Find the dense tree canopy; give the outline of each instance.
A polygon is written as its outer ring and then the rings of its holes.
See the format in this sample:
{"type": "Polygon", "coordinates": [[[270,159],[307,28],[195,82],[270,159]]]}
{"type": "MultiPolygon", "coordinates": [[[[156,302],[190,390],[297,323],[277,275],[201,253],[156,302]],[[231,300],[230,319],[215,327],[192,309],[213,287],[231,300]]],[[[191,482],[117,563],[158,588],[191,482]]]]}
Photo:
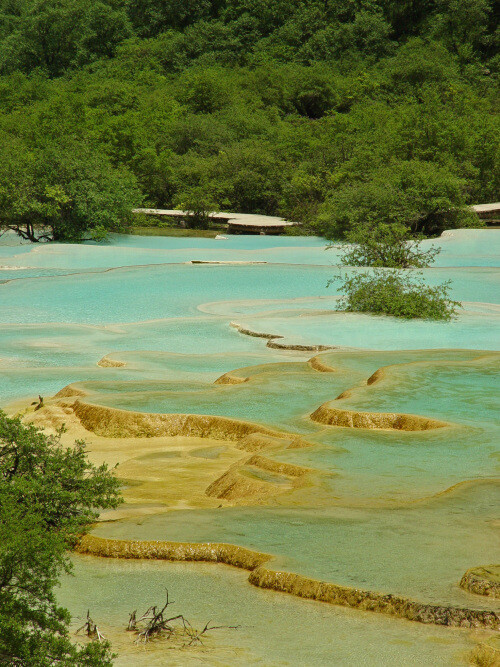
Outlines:
{"type": "Polygon", "coordinates": [[[6,135],[5,140],[0,147],[0,228],[15,230],[22,237],[29,240],[80,241],[86,239],[102,239],[108,231],[122,231],[131,217],[131,209],[141,198],[133,174],[119,166],[114,168],[105,154],[93,153],[86,145],[76,141],[49,144],[45,146],[28,148],[25,143],[6,135]]]}
{"type": "Polygon", "coordinates": [[[353,232],[357,235],[376,229],[381,224],[397,226],[401,224],[416,234],[436,235],[447,228],[469,227],[477,224],[476,217],[465,204],[464,189],[464,182],[456,177],[447,169],[430,162],[413,160],[397,162],[389,168],[380,168],[370,180],[351,183],[339,186],[321,207],[318,217],[318,225],[325,235],[336,238],[348,236],[353,232]]]}
{"type": "Polygon", "coordinates": [[[468,204],[498,200],[500,187],[499,128],[496,99],[499,69],[498,32],[491,0],[351,0],[186,0],[0,0],[0,133],[2,140],[0,175],[0,225],[25,231],[28,222],[53,239],[68,240],[97,237],[128,224],[128,209],[143,204],[168,208],[197,199],[221,209],[284,215],[330,237],[343,235],[364,216],[384,213],[384,222],[394,219],[426,234],[436,234],[446,227],[475,223],[465,212],[468,204]]]}

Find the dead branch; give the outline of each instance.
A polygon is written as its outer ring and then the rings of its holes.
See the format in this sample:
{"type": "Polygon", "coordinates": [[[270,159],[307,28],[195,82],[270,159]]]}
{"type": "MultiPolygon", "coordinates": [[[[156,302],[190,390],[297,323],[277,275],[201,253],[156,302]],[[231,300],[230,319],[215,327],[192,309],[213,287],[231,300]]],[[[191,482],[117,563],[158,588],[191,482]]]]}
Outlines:
{"type": "Polygon", "coordinates": [[[84,630],[86,636],[94,641],[96,639],[100,642],[105,639],[104,635],[101,633],[98,627],[90,616],[90,612],[88,609],[86,620],[83,626],[77,630],[75,634],[77,634],[81,631],[84,630]]]}
{"type": "Polygon", "coordinates": [[[209,621],[205,626],[202,631],[199,632],[195,630],[188,634],[191,640],[184,646],[190,646],[198,642],[203,645],[202,636],[208,632],[212,630],[223,629],[236,629],[241,626],[211,626],[209,621]]]}
{"type": "Polygon", "coordinates": [[[136,611],[138,610],[134,610],[130,615],[127,631],[135,631],[137,626],[136,611]]]}
{"type": "Polygon", "coordinates": [[[174,638],[183,642],[182,647],[192,646],[196,644],[203,644],[203,637],[212,630],[222,629],[226,628],[231,629],[235,629],[240,626],[220,626],[210,625],[211,621],[207,622],[202,630],[195,629],[187,619],[181,614],[176,615],[171,617],[167,617],[166,610],[173,603],[169,600],[168,591],[166,593],[167,598],[166,602],[161,609],[155,605],[148,608],[144,614],[138,619],[136,610],[130,614],[127,630],[136,632],[137,636],[136,641],[146,643],[156,638],[170,639],[174,638]]]}

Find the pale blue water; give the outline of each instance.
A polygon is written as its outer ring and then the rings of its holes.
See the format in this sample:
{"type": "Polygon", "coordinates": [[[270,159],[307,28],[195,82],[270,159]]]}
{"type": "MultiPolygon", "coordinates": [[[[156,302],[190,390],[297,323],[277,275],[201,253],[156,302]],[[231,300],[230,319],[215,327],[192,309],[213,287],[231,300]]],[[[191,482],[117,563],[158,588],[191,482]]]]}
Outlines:
{"type": "MultiPolygon", "coordinates": [[[[306,267],[287,265],[230,266],[214,265],[167,265],[127,268],[40,278],[11,279],[0,289],[0,306],[3,323],[63,322],[96,324],[140,321],[194,315],[203,303],[219,300],[260,299],[287,299],[316,296],[330,296],[339,293],[334,284],[328,290],[326,285],[333,272],[327,267],[306,267]]],[[[435,284],[448,278],[453,281],[452,297],[464,301],[475,301],[499,304],[498,271],[488,268],[442,269],[427,270],[428,283],[435,284]]]]}
{"type": "MultiPolygon", "coordinates": [[[[234,235],[222,240],[196,238],[148,237],[113,235],[108,242],[97,244],[88,243],[83,245],[61,244],[50,244],[20,245],[11,237],[11,245],[0,245],[0,266],[22,266],[59,269],[79,270],[166,263],[179,263],[194,260],[217,261],[264,261],[270,263],[278,263],[333,266],[338,263],[340,246],[336,245],[326,251],[326,241],[317,237],[259,236],[234,235]]],[[[442,250],[436,261],[436,266],[450,267],[497,266],[500,253],[500,241],[497,230],[458,230],[447,232],[442,238],[425,241],[422,247],[439,246],[442,250]]]]}
{"type": "MultiPolygon", "coordinates": [[[[212,414],[250,420],[305,436],[314,446],[265,455],[314,469],[318,479],[301,496],[279,496],[267,506],[226,508],[215,510],[176,510],[163,514],[99,525],[99,534],[127,538],[227,541],[274,553],[281,567],[331,581],[445,603],[491,608],[495,603],[463,593],[456,584],[466,568],[498,560],[497,510],[500,499],[498,487],[488,481],[498,475],[498,358],[480,362],[476,350],[500,349],[500,230],[458,230],[432,242],[444,248],[436,267],[425,272],[432,284],[451,278],[454,298],[464,302],[458,319],[448,324],[335,312],[338,291],[325,287],[338,262],[338,248],[326,251],[321,238],[237,236],[224,240],[118,236],[101,245],[19,245],[15,239],[0,237],[0,407],[16,399],[50,397],[71,381],[87,389],[90,401],[132,410],[212,414]],[[452,426],[434,431],[407,433],[325,427],[309,420],[310,412],[353,386],[352,395],[337,405],[352,410],[408,412],[447,420],[452,426]],[[245,336],[229,325],[231,320],[251,330],[283,336],[286,343],[334,345],[344,348],[324,355],[336,373],[318,373],[305,364],[313,353],[272,350],[264,339],[245,336]],[[236,368],[251,380],[243,385],[213,386],[216,377],[236,368]],[[366,388],[365,381],[378,367],[396,364],[386,380],[366,388]],[[190,265],[192,259],[268,262],[260,265],[190,265]],[[124,368],[100,368],[96,363],[106,355],[126,363],[124,368]],[[455,491],[437,495],[456,484],[455,491]]],[[[319,612],[315,634],[317,664],[458,664],[458,658],[438,630],[435,641],[418,627],[365,614],[361,623],[344,620],[336,612],[319,612]],[[339,661],[331,663],[325,635],[335,613],[331,641],[339,643],[339,661]],[[340,630],[344,621],[357,635],[354,643],[340,630]],[[394,641],[400,653],[385,649],[384,643],[394,641]]],[[[97,576],[105,582],[95,610],[107,617],[119,606],[119,590],[128,596],[136,586],[136,564],[119,563],[87,565],[79,563],[76,583],[64,583],[63,600],[78,614],[77,601],[97,576]]],[[[262,650],[229,659],[229,664],[248,664],[248,655],[267,664],[304,664],[303,640],[289,632],[287,649],[277,647],[271,622],[237,640],[221,641],[247,649],[261,641],[262,650]]],[[[237,598],[251,609],[264,605],[263,618],[272,616],[268,592],[249,592],[242,583],[237,598]]],[[[217,582],[209,577],[216,617],[224,607],[224,574],[217,582]]],[[[158,567],[141,570],[144,586],[158,587],[158,567]]],[[[284,628],[299,601],[285,602],[278,626],[284,628]]],[[[205,579],[186,568],[183,575],[191,586],[204,586],[205,579]]],[[[464,632],[454,635],[452,645],[467,645],[464,632]]]]}

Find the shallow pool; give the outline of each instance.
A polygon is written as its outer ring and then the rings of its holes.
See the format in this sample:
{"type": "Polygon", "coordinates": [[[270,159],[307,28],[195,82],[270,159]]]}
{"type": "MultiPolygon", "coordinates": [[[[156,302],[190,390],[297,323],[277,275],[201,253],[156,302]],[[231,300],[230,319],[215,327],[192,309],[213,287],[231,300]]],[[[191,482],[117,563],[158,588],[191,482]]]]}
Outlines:
{"type": "MultiPolygon", "coordinates": [[[[96,535],[124,539],[229,542],[273,555],[273,567],[360,589],[403,595],[421,602],[498,610],[498,602],[464,592],[457,584],[466,568],[498,561],[499,546],[498,355],[500,344],[500,232],[496,230],[454,230],[431,242],[443,248],[436,267],[425,271],[432,284],[451,278],[454,297],[464,303],[458,319],[446,324],[335,312],[338,292],[326,284],[336,270],[339,248],[327,249],[320,238],[237,236],[225,240],[115,236],[106,244],[58,244],[20,245],[10,236],[0,245],[0,405],[18,411],[43,396],[47,407],[31,416],[43,425],[53,425],[71,413],[71,398],[51,399],[62,388],[72,383],[82,403],[108,410],[113,419],[131,413],[208,415],[271,431],[270,449],[256,451],[265,461],[247,462],[251,455],[235,437],[211,435],[205,448],[198,442],[189,450],[189,434],[184,434],[176,448],[158,438],[112,437],[98,430],[86,432],[94,456],[121,464],[140,501],[129,500],[125,513],[97,525],[96,535]],[[310,417],[322,404],[349,413],[412,415],[442,422],[439,428],[411,431],[327,425],[310,417]],[[225,465],[245,491],[229,500],[223,496],[189,501],[197,469],[208,487],[211,470],[225,471],[225,465]],[[163,500],[171,469],[178,470],[179,499],[169,504],[163,500]],[[280,464],[291,464],[306,472],[303,483],[281,471],[280,464]],[[236,264],[190,264],[190,260],[261,263],[236,264]],[[316,345],[333,346],[310,363],[316,345]],[[285,444],[296,437],[308,446],[287,449],[285,444]],[[224,384],[214,382],[229,373],[224,384]]],[[[119,561],[77,556],[74,579],[64,579],[59,598],[77,616],[89,609],[121,653],[117,664],[192,664],[340,665],[461,664],[467,651],[485,636],[469,630],[431,627],[355,610],[347,610],[250,587],[246,574],[225,566],[119,561]],[[215,632],[204,652],[194,654],[159,647],[138,648],[122,630],[128,611],[157,602],[166,587],[176,596],[183,611],[195,620],[241,625],[241,630],[215,632]]],[[[70,428],[83,429],[74,416],[70,428]]]]}

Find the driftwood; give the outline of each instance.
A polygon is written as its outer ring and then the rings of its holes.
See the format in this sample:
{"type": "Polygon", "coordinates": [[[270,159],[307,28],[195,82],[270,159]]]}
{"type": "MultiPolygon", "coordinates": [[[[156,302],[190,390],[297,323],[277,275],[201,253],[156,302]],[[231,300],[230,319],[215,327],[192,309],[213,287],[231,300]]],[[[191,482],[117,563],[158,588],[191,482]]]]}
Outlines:
{"type": "Polygon", "coordinates": [[[44,407],[44,400],[42,396],[40,394],[38,398],[39,399],[37,403],[37,401],[32,402],[31,405],[33,406],[37,406],[33,409],[36,411],[44,407]]]}
{"type": "Polygon", "coordinates": [[[195,629],[187,619],[181,613],[170,617],[166,612],[169,606],[173,603],[169,600],[168,591],[166,593],[166,602],[163,607],[152,606],[139,618],[137,618],[137,610],[133,611],[130,615],[127,631],[134,631],[137,635],[136,643],[142,642],[146,643],[156,638],[170,639],[174,638],[182,642],[182,647],[191,646],[198,644],[203,644],[203,637],[211,630],[227,628],[228,629],[235,629],[240,626],[218,626],[210,625],[210,621],[206,624],[202,630],[195,629]]]}
{"type": "Polygon", "coordinates": [[[86,620],[83,626],[78,629],[75,634],[77,634],[83,630],[87,637],[93,640],[97,639],[100,642],[105,639],[104,635],[101,633],[98,627],[90,616],[90,612],[88,609],[86,620]]]}
{"type": "MultiPolygon", "coordinates": [[[[173,639],[177,647],[184,648],[199,644],[203,645],[203,640],[210,631],[220,629],[235,629],[240,626],[222,626],[211,625],[211,620],[200,630],[194,628],[188,620],[181,614],[169,616],[167,609],[174,603],[169,598],[168,591],[166,591],[166,602],[161,608],[155,605],[150,607],[138,618],[136,609],[130,615],[126,630],[136,633],[136,643],[146,643],[154,639],[173,639]]],[[[90,616],[90,611],[87,611],[85,623],[77,630],[75,634],[82,632],[91,640],[102,641],[106,639],[90,616]]]]}
{"type": "Polygon", "coordinates": [[[27,240],[33,243],[44,241],[51,242],[49,241],[54,241],[54,234],[50,232],[50,227],[43,225],[37,225],[30,222],[17,222],[19,223],[5,224],[0,224],[0,237],[9,230],[14,232],[24,240],[27,240]]]}

